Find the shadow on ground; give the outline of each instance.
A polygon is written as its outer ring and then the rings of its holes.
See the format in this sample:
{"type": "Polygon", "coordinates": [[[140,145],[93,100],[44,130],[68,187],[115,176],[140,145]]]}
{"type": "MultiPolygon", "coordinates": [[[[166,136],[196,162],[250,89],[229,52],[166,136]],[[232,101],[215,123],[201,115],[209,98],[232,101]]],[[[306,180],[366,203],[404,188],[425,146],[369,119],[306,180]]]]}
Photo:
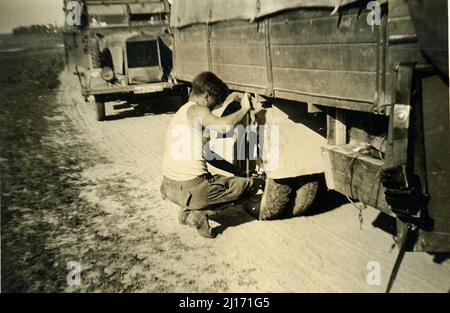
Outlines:
{"type": "Polygon", "coordinates": [[[349,202],[346,197],[334,191],[321,191],[312,206],[303,216],[313,216],[323,214],[333,210],[349,202]]]}
{"type": "MultiPolygon", "coordinates": [[[[210,219],[220,224],[220,225],[214,228],[219,233],[223,233],[228,227],[232,227],[257,220],[258,220],[258,210],[256,213],[252,213],[248,200],[242,204],[227,207],[217,210],[209,210],[207,214],[210,219]]],[[[303,216],[312,216],[325,213],[335,209],[349,201],[346,198],[335,192],[327,192],[327,191],[319,196],[309,211],[303,216]]],[[[284,219],[293,218],[293,216],[288,216],[288,214],[280,215],[280,219],[284,219]]]]}
{"type": "Polygon", "coordinates": [[[107,114],[106,119],[108,121],[139,117],[150,115],[166,114],[175,113],[180,107],[183,103],[180,97],[173,96],[173,97],[154,99],[143,100],[136,103],[115,103],[111,102],[105,104],[110,107],[111,111],[107,114]]]}
{"type": "MultiPolygon", "coordinates": [[[[388,233],[393,236],[397,236],[397,229],[396,218],[387,214],[380,212],[379,214],[372,224],[373,226],[382,230],[388,233]]],[[[433,256],[433,263],[441,264],[450,259],[450,252],[429,252],[429,254],[433,256]]]]}
{"type": "Polygon", "coordinates": [[[258,219],[248,214],[245,210],[242,205],[232,205],[219,210],[208,211],[208,217],[212,220],[221,224],[213,229],[219,234],[223,233],[228,227],[232,227],[257,220],[258,219]]]}

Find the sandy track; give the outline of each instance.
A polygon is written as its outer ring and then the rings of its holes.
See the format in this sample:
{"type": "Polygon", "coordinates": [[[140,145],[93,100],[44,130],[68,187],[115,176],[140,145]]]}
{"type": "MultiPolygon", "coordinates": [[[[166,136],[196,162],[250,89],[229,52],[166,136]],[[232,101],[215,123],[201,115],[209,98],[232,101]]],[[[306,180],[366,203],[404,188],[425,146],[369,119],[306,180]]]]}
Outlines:
{"type": "MultiPolygon", "coordinates": [[[[141,261],[126,268],[126,274],[119,279],[137,282],[137,291],[222,291],[245,292],[272,291],[279,292],[337,291],[379,292],[384,290],[398,249],[391,250],[392,236],[371,224],[379,214],[375,209],[367,209],[363,211],[364,222],[361,231],[357,211],[351,204],[346,204],[324,213],[311,216],[278,221],[264,222],[254,220],[235,210],[237,225],[228,227],[216,240],[204,239],[198,236],[193,229],[176,224],[176,208],[159,197],[163,143],[171,113],[165,113],[134,116],[128,112],[122,112],[107,122],[97,122],[93,105],[86,104],[80,96],[76,78],[68,72],[61,75],[62,82],[59,101],[67,115],[81,132],[81,139],[89,142],[95,152],[105,157],[105,162],[84,171],[84,178],[96,182],[95,187],[87,188],[84,197],[99,206],[107,215],[96,222],[97,227],[117,230],[121,235],[121,240],[114,249],[114,253],[120,256],[135,255],[141,261]],[[367,264],[371,261],[378,261],[381,267],[381,286],[368,286],[366,279],[368,273],[367,264]]],[[[439,264],[433,262],[433,256],[423,253],[407,253],[392,291],[427,291],[448,292],[450,285],[450,261],[439,264]]],[[[111,259],[111,272],[125,264],[119,265],[111,259]]]]}

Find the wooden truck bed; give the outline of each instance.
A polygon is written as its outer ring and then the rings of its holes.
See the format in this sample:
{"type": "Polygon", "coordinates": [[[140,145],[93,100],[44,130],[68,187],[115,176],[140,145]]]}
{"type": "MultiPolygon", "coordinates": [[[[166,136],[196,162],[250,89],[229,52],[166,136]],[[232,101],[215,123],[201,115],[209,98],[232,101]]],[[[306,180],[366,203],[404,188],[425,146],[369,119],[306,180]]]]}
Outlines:
{"type": "Polygon", "coordinates": [[[331,15],[331,9],[299,9],[287,11],[252,22],[235,20],[208,24],[196,24],[174,29],[175,35],[174,64],[175,74],[178,79],[189,81],[202,70],[211,70],[224,80],[234,90],[254,92],[273,97],[360,111],[384,113],[385,104],[390,104],[392,100],[392,81],[395,74],[395,66],[402,62],[426,63],[421,54],[407,4],[405,0],[395,0],[382,7],[381,26],[367,24],[367,10],[363,7],[355,5],[340,9],[338,13],[331,15]],[[388,8],[389,14],[385,13],[388,8]]]}

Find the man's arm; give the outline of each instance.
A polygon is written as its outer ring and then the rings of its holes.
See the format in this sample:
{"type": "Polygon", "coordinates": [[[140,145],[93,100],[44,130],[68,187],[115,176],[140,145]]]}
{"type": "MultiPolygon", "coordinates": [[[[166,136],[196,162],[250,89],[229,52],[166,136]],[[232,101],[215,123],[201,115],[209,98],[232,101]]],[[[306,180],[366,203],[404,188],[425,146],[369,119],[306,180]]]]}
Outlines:
{"type": "Polygon", "coordinates": [[[244,177],[246,176],[246,172],[239,167],[229,162],[221,157],[213,151],[210,151],[211,155],[214,156],[211,160],[206,159],[208,163],[213,166],[219,169],[240,177],[244,177]]]}
{"type": "Polygon", "coordinates": [[[217,131],[221,133],[227,133],[228,131],[242,120],[250,109],[250,104],[247,94],[241,99],[241,108],[237,111],[224,117],[218,117],[211,113],[210,109],[207,107],[198,105],[192,106],[188,109],[187,115],[190,123],[194,127],[194,121],[197,117],[200,120],[202,127],[217,131]]]}
{"type": "Polygon", "coordinates": [[[245,177],[246,173],[244,169],[243,171],[239,166],[233,164],[226,160],[221,156],[212,150],[211,149],[210,141],[208,140],[207,144],[204,145],[203,152],[206,162],[215,167],[219,169],[227,172],[232,174],[236,176],[245,177]]]}

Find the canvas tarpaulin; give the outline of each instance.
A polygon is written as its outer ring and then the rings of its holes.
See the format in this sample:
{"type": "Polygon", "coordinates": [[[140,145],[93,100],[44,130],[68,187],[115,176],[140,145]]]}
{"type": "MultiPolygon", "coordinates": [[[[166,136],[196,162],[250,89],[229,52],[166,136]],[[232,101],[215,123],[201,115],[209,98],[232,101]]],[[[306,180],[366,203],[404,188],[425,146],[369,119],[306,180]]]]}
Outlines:
{"type": "MultiPolygon", "coordinates": [[[[344,6],[361,1],[359,0],[225,0],[174,0],[172,5],[171,22],[171,26],[176,27],[182,27],[197,23],[211,23],[228,20],[234,20],[238,19],[245,20],[253,20],[288,9],[322,7],[336,10],[344,6]]],[[[377,1],[381,4],[387,2],[387,0],[377,1]]]]}

